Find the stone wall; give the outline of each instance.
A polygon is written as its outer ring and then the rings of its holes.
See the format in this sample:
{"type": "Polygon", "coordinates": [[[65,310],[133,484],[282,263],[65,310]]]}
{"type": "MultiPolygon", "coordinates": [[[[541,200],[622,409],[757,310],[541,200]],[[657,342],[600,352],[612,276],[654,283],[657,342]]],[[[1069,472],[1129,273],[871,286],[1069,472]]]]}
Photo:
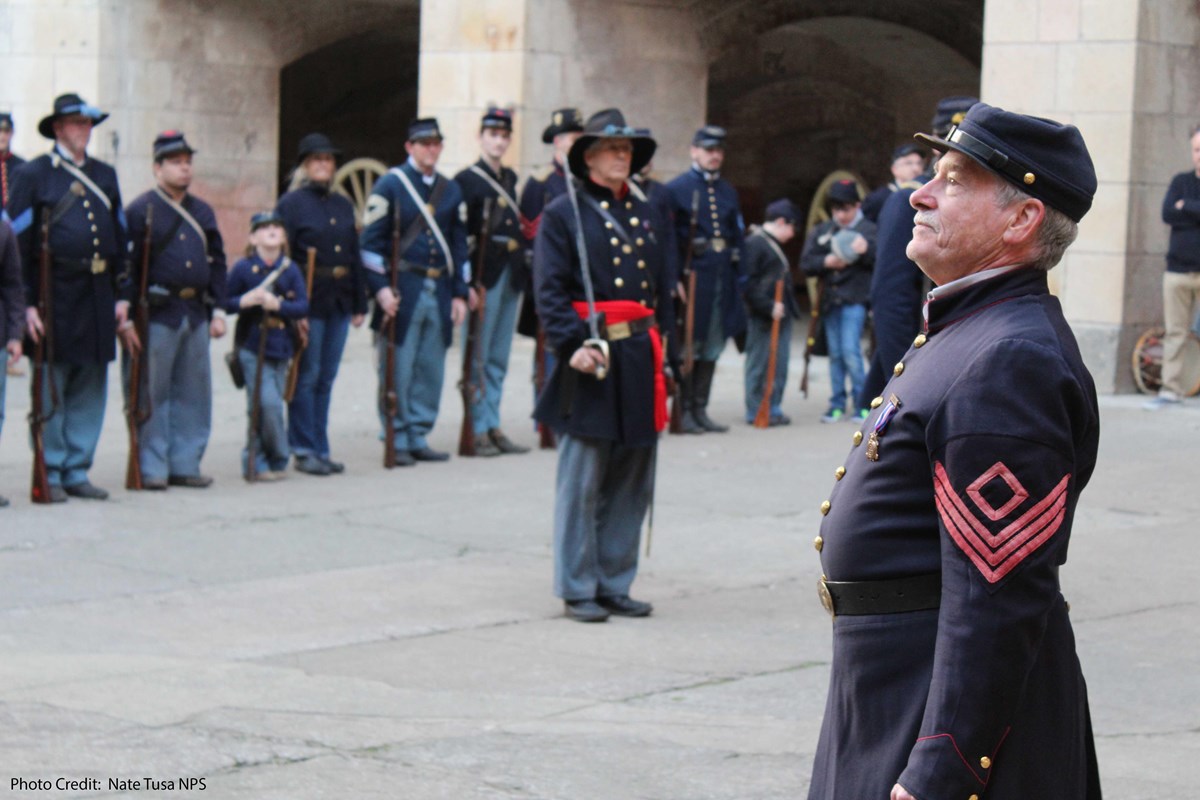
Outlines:
{"type": "Polygon", "coordinates": [[[989,0],[986,9],[982,99],[1011,110],[1046,116],[1078,125],[1087,141],[1097,168],[1099,187],[1093,209],[1080,225],[1080,237],[1051,277],[1101,391],[1127,390],[1132,384],[1129,362],[1133,341],[1144,326],[1161,319],[1160,281],[1167,234],[1158,212],[1170,175],[1188,167],[1187,132],[1200,103],[1196,42],[1199,30],[1195,4],[1146,1],[1113,3],[1102,0],[989,0]]]}

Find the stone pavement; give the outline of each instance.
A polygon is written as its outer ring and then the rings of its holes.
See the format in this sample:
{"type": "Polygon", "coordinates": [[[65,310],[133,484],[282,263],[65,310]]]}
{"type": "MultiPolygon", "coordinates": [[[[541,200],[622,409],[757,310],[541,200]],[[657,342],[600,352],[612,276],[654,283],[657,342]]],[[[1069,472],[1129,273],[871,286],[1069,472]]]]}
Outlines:
{"type": "MultiPolygon", "coordinates": [[[[15,501],[0,518],[0,797],[187,797],[179,779],[204,778],[204,797],[303,800],[326,797],[563,800],[728,800],[804,798],[827,684],[830,624],[815,599],[817,510],[850,443],[851,424],[818,425],[827,386],[822,359],[815,360],[810,400],[795,393],[800,361],[794,360],[785,406],[796,424],[763,432],[738,423],[727,436],[671,437],[661,446],[656,527],[635,591],[657,605],[653,618],[587,626],[564,621],[549,588],[552,452],[382,471],[366,334],[355,331],[336,390],[332,440],[349,474],[325,479],[293,474],[281,484],[248,486],[238,478],[237,457],[246,423],[242,396],[231,388],[215,347],[216,428],[205,466],[218,480],[212,489],[136,495],[121,490],[126,439],[115,390],[93,480],[115,493],[111,502],[33,508],[27,501],[29,462],[24,425],[28,379],[9,379],[6,429],[0,443],[0,490],[15,501]],[[11,780],[99,778],[99,790],[12,789],[11,780]],[[144,781],[137,791],[108,790],[109,777],[144,781]]],[[[1152,415],[1139,410],[1140,397],[1103,398],[1103,439],[1097,473],[1080,503],[1070,561],[1063,574],[1091,692],[1106,795],[1124,800],[1190,798],[1191,760],[1200,755],[1200,604],[1194,576],[1200,499],[1195,483],[1200,404],[1152,415]]],[[[504,411],[509,434],[529,444],[529,346],[519,342],[504,411]]],[[[741,417],[740,362],[730,350],[721,363],[712,411],[724,422],[741,417]]],[[[456,442],[460,403],[450,380],[433,446],[450,450],[456,442]]]]}

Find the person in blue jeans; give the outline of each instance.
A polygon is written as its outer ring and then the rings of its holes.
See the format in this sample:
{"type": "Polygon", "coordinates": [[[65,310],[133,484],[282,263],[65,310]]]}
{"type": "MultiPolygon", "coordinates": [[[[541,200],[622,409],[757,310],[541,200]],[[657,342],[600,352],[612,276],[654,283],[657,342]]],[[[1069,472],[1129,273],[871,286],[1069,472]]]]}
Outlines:
{"type": "MultiPolygon", "coordinates": [[[[860,395],[864,379],[864,371],[861,338],[866,316],[872,270],[874,265],[876,226],[864,217],[861,211],[861,191],[856,181],[845,179],[831,184],[828,193],[830,219],[811,230],[802,251],[800,265],[806,275],[818,278],[820,283],[820,313],[823,319],[828,350],[832,390],[829,407],[821,422],[837,422],[846,415],[848,398],[852,406],[860,395]],[[847,377],[852,387],[848,396],[846,387],[847,377]]],[[[856,417],[865,417],[867,409],[852,409],[856,417]]]]}
{"type": "Polygon", "coordinates": [[[308,248],[316,250],[309,316],[300,324],[307,327],[307,345],[302,353],[295,391],[288,408],[288,440],[297,471],[322,476],[344,472],[344,463],[333,460],[327,432],[331,396],[350,326],[361,327],[367,311],[367,292],[360,254],[354,207],[346,197],[330,190],[340,151],[321,133],[310,133],[300,140],[296,177],[300,185],[280,198],[275,211],[284,222],[290,249],[305,271],[308,248]]]}
{"type": "Polygon", "coordinates": [[[307,315],[308,305],[304,275],[284,251],[286,237],[283,220],[273,212],[261,212],[251,218],[250,242],[252,253],[235,264],[229,274],[225,306],[227,313],[237,313],[239,317],[236,333],[237,355],[245,377],[248,416],[252,417],[257,388],[260,409],[257,429],[248,431],[248,444],[242,455],[242,471],[248,478],[248,455],[250,443],[254,443],[256,479],[260,481],[276,481],[285,477],[289,453],[283,401],[289,362],[295,350],[291,323],[307,315]],[[260,388],[256,386],[259,341],[265,330],[266,338],[260,388]]]}

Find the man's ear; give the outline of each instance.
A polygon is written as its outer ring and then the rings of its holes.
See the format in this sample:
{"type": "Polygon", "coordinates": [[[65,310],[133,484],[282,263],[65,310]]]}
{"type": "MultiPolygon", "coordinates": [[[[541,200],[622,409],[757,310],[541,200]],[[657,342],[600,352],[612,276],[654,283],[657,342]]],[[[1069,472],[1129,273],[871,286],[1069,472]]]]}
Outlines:
{"type": "Polygon", "coordinates": [[[1004,241],[1009,244],[1017,245],[1026,244],[1032,242],[1045,216],[1045,207],[1042,201],[1035,198],[1028,198],[1014,205],[1013,212],[1008,225],[1003,234],[1004,241]]]}

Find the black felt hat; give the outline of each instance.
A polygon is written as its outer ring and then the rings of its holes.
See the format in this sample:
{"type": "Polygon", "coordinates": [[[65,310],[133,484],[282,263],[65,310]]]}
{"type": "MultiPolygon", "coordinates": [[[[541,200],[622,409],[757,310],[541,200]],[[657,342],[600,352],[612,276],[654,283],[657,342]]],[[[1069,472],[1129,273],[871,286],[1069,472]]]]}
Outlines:
{"type": "Polygon", "coordinates": [[[14,126],[13,118],[10,112],[4,111],[0,111],[0,129],[13,130],[14,126]]]}
{"type": "Polygon", "coordinates": [[[727,131],[721,127],[713,125],[706,125],[695,132],[692,142],[693,146],[700,147],[705,149],[724,148],[727,135],[727,131]]]}
{"type": "Polygon", "coordinates": [[[587,179],[588,171],[584,157],[585,152],[597,140],[605,138],[622,138],[631,140],[633,147],[633,153],[630,171],[631,175],[636,174],[650,162],[657,148],[657,142],[650,137],[648,129],[631,127],[626,124],[624,116],[620,110],[612,108],[600,111],[590,117],[584,126],[582,135],[573,144],[568,155],[568,163],[572,173],[582,179],[587,179]]]}
{"type": "Polygon", "coordinates": [[[831,184],[827,191],[827,199],[830,206],[837,204],[853,204],[861,202],[861,195],[857,182],[850,179],[841,179],[831,184]]]}
{"type": "Polygon", "coordinates": [[[189,145],[181,131],[175,130],[168,130],[160,133],[155,139],[153,145],[153,158],[155,162],[159,162],[171,156],[181,153],[193,154],[197,152],[189,145]]]}
{"type": "Polygon", "coordinates": [[[1027,193],[1078,222],[1090,209],[1097,186],[1096,172],[1089,152],[1078,128],[1048,119],[1014,113],[982,103],[976,103],[957,126],[953,127],[943,138],[927,134],[916,134],[917,138],[939,151],[953,150],[963,153],[1027,193]]]}
{"type": "Polygon", "coordinates": [[[584,130],[582,112],[576,108],[562,108],[553,112],[551,124],[543,130],[542,139],[543,143],[548,144],[552,143],[555,137],[561,133],[574,132],[580,132],[584,130]]]}
{"type": "Polygon", "coordinates": [[[936,108],[934,116],[931,122],[931,130],[934,135],[944,136],[951,127],[961,122],[970,108],[980,101],[977,97],[969,96],[951,96],[941,99],[936,108]]]}
{"type": "Polygon", "coordinates": [[[787,222],[794,224],[800,219],[799,211],[795,205],[790,199],[782,198],[771,202],[765,209],[764,218],[765,221],[774,221],[782,218],[787,222]]]}
{"type": "Polygon", "coordinates": [[[334,146],[330,138],[324,134],[315,132],[306,135],[299,141],[297,163],[303,163],[310,155],[319,154],[328,154],[336,157],[341,155],[342,151],[334,146]]]}
{"type": "Polygon", "coordinates": [[[513,129],[513,121],[512,114],[508,109],[496,107],[489,107],[487,111],[482,118],[481,123],[481,131],[485,129],[490,129],[507,131],[511,133],[513,129]]]}
{"type": "Polygon", "coordinates": [[[913,154],[922,155],[922,159],[926,155],[923,149],[915,143],[909,142],[899,146],[893,151],[890,162],[894,163],[898,160],[913,154]]]}
{"type": "Polygon", "coordinates": [[[79,95],[73,93],[61,95],[55,99],[53,113],[45,117],[39,122],[38,130],[45,138],[54,139],[53,122],[62,116],[81,115],[89,117],[94,125],[98,125],[108,118],[109,114],[97,108],[86,103],[79,95]]]}

